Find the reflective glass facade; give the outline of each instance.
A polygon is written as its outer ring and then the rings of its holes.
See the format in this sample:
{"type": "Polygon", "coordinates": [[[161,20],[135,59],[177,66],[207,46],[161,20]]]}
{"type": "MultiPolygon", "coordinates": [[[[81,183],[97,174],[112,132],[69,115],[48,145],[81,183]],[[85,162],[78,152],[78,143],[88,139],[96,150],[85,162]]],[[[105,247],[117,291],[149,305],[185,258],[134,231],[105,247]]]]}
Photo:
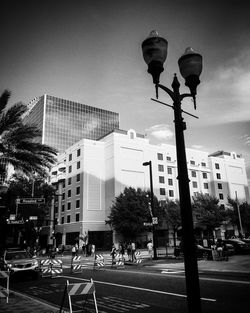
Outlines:
{"type": "Polygon", "coordinates": [[[63,99],[47,95],[44,95],[31,105],[29,113],[24,117],[24,122],[36,124],[42,132],[41,142],[56,148],[60,152],[64,152],[66,148],[67,148],[83,138],[95,140],[105,135],[114,129],[119,129],[119,114],[114,112],[109,111],[63,99]]]}

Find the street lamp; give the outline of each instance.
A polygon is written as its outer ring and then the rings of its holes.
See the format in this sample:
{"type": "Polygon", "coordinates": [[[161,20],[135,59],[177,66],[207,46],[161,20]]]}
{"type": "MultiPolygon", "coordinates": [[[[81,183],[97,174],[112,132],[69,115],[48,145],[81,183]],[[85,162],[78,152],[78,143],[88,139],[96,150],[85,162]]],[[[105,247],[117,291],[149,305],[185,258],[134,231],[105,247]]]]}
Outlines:
{"type": "Polygon", "coordinates": [[[155,217],[154,202],[153,184],[152,173],[152,162],[150,161],[143,163],[143,166],[149,166],[150,180],[150,194],[151,210],[152,224],[153,242],[153,248],[154,254],[153,259],[157,260],[157,251],[156,249],[157,239],[153,217],[155,217]]]}
{"type": "Polygon", "coordinates": [[[182,110],[181,105],[181,101],[187,97],[192,97],[194,102],[194,106],[196,110],[196,88],[200,82],[199,77],[202,70],[202,56],[188,47],[185,52],[178,61],[180,72],[185,80],[185,85],[189,87],[190,93],[180,94],[179,90],[180,84],[175,73],[172,85],[172,90],[160,84],[160,75],[163,70],[163,64],[166,60],[168,43],[166,39],[160,37],[156,31],[152,31],[147,39],[145,39],[142,44],[143,57],[148,66],[148,72],[152,75],[156,90],[156,96],[158,99],[158,88],[162,89],[170,96],[173,101],[173,106],[162,103],[168,106],[172,107],[174,111],[177,161],[180,203],[182,226],[182,234],[185,270],[188,311],[200,313],[201,311],[200,291],[198,269],[196,253],[196,246],[194,233],[192,211],[189,184],[184,137],[184,130],[187,128],[185,122],[183,121],[182,112],[192,115],[182,110]]]}

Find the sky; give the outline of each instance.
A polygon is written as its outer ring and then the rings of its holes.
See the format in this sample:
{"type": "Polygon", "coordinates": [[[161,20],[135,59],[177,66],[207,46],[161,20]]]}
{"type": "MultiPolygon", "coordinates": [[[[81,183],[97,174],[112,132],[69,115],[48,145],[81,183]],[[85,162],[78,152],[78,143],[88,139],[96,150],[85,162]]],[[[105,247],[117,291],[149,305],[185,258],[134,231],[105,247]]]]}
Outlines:
{"type": "MultiPolygon", "coordinates": [[[[155,95],[152,78],[147,72],[147,66],[142,58],[141,44],[151,30],[155,30],[168,41],[168,54],[160,82],[170,88],[175,72],[181,84],[181,92],[189,92],[178,70],[178,60],[188,46],[203,55],[203,68],[197,92],[197,110],[195,111],[191,100],[185,99],[182,105],[184,110],[199,117],[199,119],[184,115],[187,126],[185,133],[186,147],[202,150],[211,153],[220,150],[241,154],[245,159],[248,178],[250,183],[250,4],[244,0],[196,0],[93,0],[89,1],[83,0],[32,0],[2,0],[1,5],[0,33],[2,42],[0,53],[0,93],[5,89],[11,90],[12,94],[10,105],[20,101],[26,104],[35,97],[47,94],[120,113],[120,128],[126,130],[131,128],[142,134],[146,134],[152,143],[163,143],[175,144],[174,126],[172,109],[151,100],[155,95]]],[[[171,100],[167,94],[160,90],[159,100],[171,105],[171,100]]]]}

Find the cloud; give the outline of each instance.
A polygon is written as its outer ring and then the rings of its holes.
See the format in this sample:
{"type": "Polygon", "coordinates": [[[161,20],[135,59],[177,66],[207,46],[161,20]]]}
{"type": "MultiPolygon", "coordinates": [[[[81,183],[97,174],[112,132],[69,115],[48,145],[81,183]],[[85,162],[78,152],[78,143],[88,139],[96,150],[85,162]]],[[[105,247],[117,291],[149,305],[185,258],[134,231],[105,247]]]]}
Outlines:
{"type": "Polygon", "coordinates": [[[250,115],[250,107],[249,103],[250,95],[250,76],[249,67],[250,59],[249,52],[243,51],[233,59],[219,67],[215,71],[211,71],[207,81],[204,81],[204,84],[200,86],[200,92],[198,95],[198,102],[199,108],[203,110],[204,117],[205,117],[208,124],[220,123],[224,123],[248,120],[250,115]]]}
{"type": "Polygon", "coordinates": [[[200,145],[192,145],[191,148],[194,149],[200,150],[204,149],[204,146],[200,145]]]}
{"type": "Polygon", "coordinates": [[[171,130],[171,126],[170,125],[162,124],[158,124],[160,125],[155,125],[145,130],[146,133],[148,138],[154,140],[162,142],[164,142],[172,140],[174,136],[174,132],[171,130]]]}

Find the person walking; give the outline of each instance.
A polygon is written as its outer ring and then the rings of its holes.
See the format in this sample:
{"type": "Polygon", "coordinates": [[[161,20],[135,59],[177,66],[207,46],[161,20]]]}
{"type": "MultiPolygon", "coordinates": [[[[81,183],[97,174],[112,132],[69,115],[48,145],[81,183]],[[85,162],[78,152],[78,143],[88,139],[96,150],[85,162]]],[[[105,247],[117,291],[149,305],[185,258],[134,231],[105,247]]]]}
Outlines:
{"type": "Polygon", "coordinates": [[[133,263],[135,259],[136,261],[135,251],[136,253],[136,246],[134,242],[131,242],[131,249],[132,257],[132,261],[133,263]]]}
{"type": "Polygon", "coordinates": [[[131,242],[129,242],[127,246],[127,249],[128,261],[131,261],[131,252],[132,250],[131,246],[131,242]]]}
{"type": "Polygon", "coordinates": [[[124,261],[125,247],[123,243],[121,241],[120,246],[120,253],[122,257],[123,262],[124,261]]]}
{"type": "Polygon", "coordinates": [[[223,259],[223,244],[221,239],[218,239],[216,245],[216,250],[218,254],[218,261],[222,261],[223,259]]]}
{"type": "Polygon", "coordinates": [[[116,248],[114,244],[113,242],[110,255],[112,256],[112,264],[115,264],[116,248]]]}
{"type": "Polygon", "coordinates": [[[147,248],[150,260],[151,259],[153,258],[153,244],[151,238],[147,244],[147,248]]]}

